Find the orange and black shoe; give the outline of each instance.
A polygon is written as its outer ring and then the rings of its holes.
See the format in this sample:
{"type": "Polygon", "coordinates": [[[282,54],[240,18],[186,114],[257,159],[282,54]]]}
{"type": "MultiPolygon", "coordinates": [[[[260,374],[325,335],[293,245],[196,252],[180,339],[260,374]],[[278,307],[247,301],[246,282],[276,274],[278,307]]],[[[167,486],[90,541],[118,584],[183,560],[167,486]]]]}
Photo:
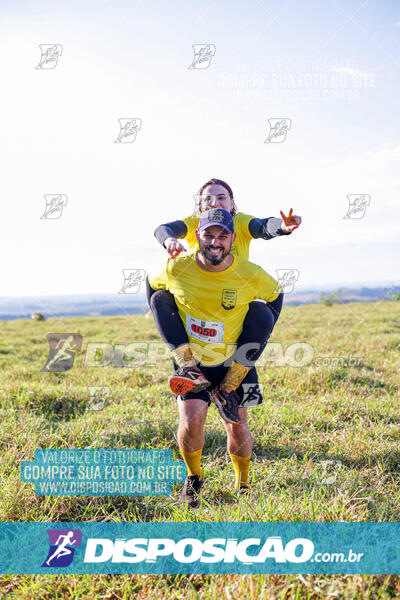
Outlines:
{"type": "Polygon", "coordinates": [[[235,389],[228,393],[225,391],[215,387],[211,394],[211,398],[212,402],[216,405],[222,418],[226,421],[234,425],[240,426],[241,422],[238,410],[239,397],[235,389]]]}
{"type": "Polygon", "coordinates": [[[171,391],[177,395],[183,395],[189,392],[197,392],[207,388],[210,386],[210,382],[205,377],[202,373],[199,368],[191,366],[189,367],[180,367],[168,380],[171,391]]]}

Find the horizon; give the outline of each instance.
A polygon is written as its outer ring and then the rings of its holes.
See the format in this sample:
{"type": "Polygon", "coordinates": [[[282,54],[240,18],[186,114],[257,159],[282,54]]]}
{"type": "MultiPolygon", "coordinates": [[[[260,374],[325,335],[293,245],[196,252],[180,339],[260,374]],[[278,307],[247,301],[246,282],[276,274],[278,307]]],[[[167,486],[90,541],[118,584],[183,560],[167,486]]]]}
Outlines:
{"type": "MultiPolygon", "coordinates": [[[[49,296],[37,296],[0,298],[0,321],[7,321],[34,318],[35,313],[43,315],[45,319],[74,317],[98,317],[145,314],[149,311],[146,295],[142,293],[130,294],[84,294],[49,296]]],[[[355,288],[343,287],[338,287],[331,289],[293,289],[284,295],[284,305],[291,306],[311,304],[315,305],[327,301],[346,304],[352,302],[371,302],[388,301],[394,299],[395,294],[399,295],[400,285],[392,284],[388,286],[364,286],[355,288]],[[335,298],[331,295],[339,292],[340,296],[335,298]]]]}
{"type": "MultiPolygon", "coordinates": [[[[384,289],[388,287],[393,288],[400,286],[400,278],[396,281],[388,281],[378,282],[374,281],[355,283],[351,286],[347,284],[339,283],[332,284],[332,286],[321,286],[307,287],[296,284],[295,289],[291,292],[286,294],[286,296],[298,293],[314,292],[335,291],[341,289],[353,290],[368,289],[384,289]]],[[[137,293],[127,293],[121,294],[118,292],[109,292],[79,292],[72,294],[49,294],[37,295],[15,296],[4,296],[0,297],[0,303],[5,300],[21,300],[51,298],[58,298],[62,299],[70,297],[101,297],[118,296],[121,300],[121,297],[129,297],[131,302],[136,298],[142,298],[146,299],[146,295],[144,291],[140,291],[137,293]]]]}

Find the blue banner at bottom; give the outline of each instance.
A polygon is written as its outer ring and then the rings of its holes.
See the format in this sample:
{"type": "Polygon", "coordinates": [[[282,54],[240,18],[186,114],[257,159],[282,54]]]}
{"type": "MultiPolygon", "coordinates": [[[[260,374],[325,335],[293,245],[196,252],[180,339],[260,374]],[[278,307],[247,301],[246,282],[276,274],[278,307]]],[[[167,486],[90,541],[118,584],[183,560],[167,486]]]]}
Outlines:
{"type": "Polygon", "coordinates": [[[400,574],[400,523],[247,523],[198,523],[21,523],[0,523],[0,574],[261,574],[400,574]]]}

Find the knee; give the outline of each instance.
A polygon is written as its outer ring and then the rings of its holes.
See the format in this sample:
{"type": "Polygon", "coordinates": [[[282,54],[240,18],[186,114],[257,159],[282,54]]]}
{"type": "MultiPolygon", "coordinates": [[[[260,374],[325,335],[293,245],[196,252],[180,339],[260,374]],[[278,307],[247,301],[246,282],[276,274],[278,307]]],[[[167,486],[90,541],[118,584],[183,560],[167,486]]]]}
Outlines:
{"type": "Polygon", "coordinates": [[[181,433],[185,436],[196,437],[203,432],[204,424],[204,419],[202,415],[195,414],[193,415],[186,415],[180,422],[180,426],[179,428],[181,433]]]}
{"type": "Polygon", "coordinates": [[[239,427],[228,423],[225,424],[226,429],[228,438],[229,439],[237,443],[248,443],[249,441],[253,441],[253,437],[251,432],[248,426],[247,422],[242,422],[239,427]]]}
{"type": "Polygon", "coordinates": [[[150,306],[151,310],[156,310],[158,309],[160,305],[165,305],[169,303],[171,298],[173,301],[173,296],[168,291],[164,290],[158,290],[154,293],[153,293],[150,299],[150,306]]]}
{"type": "Polygon", "coordinates": [[[272,331],[275,321],[272,311],[268,305],[260,302],[254,302],[255,307],[254,312],[254,317],[252,314],[252,319],[254,319],[257,329],[262,330],[272,331]]]}

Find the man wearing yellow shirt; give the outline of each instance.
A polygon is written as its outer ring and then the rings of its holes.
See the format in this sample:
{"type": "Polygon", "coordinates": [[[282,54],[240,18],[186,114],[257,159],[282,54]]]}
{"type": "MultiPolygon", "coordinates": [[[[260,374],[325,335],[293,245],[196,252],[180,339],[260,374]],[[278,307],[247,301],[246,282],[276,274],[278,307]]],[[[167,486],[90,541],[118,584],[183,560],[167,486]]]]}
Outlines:
{"type": "Polygon", "coordinates": [[[248,489],[248,474],[253,441],[247,422],[247,406],[261,403],[262,399],[258,386],[258,379],[254,364],[264,348],[235,348],[250,303],[257,298],[264,299],[271,308],[270,333],[280,312],[283,295],[277,282],[260,267],[231,254],[230,250],[235,239],[232,215],[223,209],[214,209],[202,214],[196,234],[200,250],[169,260],[158,275],[149,276],[147,284],[149,303],[155,315],[154,304],[157,300],[157,290],[167,290],[173,295],[189,341],[173,350],[174,362],[176,381],[180,419],[178,434],[179,447],[188,468],[188,475],[184,488],[183,497],[193,509],[199,505],[199,494],[203,484],[200,462],[204,439],[203,429],[208,408],[211,402],[215,403],[224,421],[228,439],[228,450],[236,473],[236,488],[241,491],[248,489]],[[185,378],[179,379],[179,360],[184,354],[186,363],[192,359],[192,369],[199,373],[196,385],[186,388],[185,378]]]}
{"type": "MultiPolygon", "coordinates": [[[[180,220],[159,226],[155,232],[156,238],[167,250],[171,258],[176,258],[185,249],[176,238],[184,238],[189,246],[189,252],[200,249],[196,233],[201,214],[212,208],[220,208],[228,211],[232,216],[236,236],[231,248],[231,254],[248,260],[251,241],[258,238],[269,240],[277,236],[288,236],[301,224],[301,217],[292,214],[292,208],[287,216],[281,211],[282,219],[272,217],[264,219],[259,219],[237,211],[232,189],[227,183],[219,179],[212,179],[201,186],[197,196],[198,213],[180,220]]],[[[167,289],[159,291],[152,307],[153,316],[161,336],[172,352],[179,368],[169,380],[171,390],[178,395],[192,390],[199,391],[208,384],[201,372],[196,369],[196,362],[191,354],[187,332],[178,311],[174,297],[167,289]]],[[[261,299],[250,302],[237,343],[243,348],[258,342],[260,349],[260,354],[267,343],[271,330],[271,311],[276,310],[273,305],[268,305],[261,299]]],[[[240,374],[239,367],[234,363],[232,369],[222,387],[228,391],[236,376],[240,374]]]]}

